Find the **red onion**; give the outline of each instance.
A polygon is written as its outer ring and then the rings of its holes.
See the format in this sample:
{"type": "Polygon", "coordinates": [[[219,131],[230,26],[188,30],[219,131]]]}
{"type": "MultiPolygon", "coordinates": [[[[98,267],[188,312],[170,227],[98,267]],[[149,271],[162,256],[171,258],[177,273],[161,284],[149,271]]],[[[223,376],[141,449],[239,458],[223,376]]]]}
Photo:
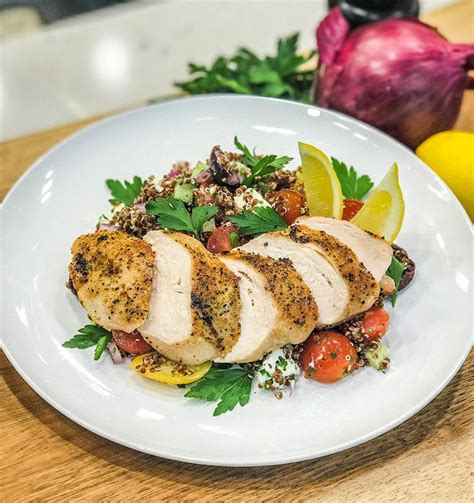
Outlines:
{"type": "Polygon", "coordinates": [[[137,203],[133,205],[133,207],[134,209],[143,213],[146,213],[146,204],[144,203],[137,203]]]}
{"type": "Polygon", "coordinates": [[[464,90],[474,87],[474,79],[468,76],[467,71],[474,68],[474,44],[451,44],[433,28],[415,19],[387,19],[359,27],[352,31],[339,8],[335,7],[318,27],[316,35],[320,58],[315,99],[320,106],[341,111],[368,123],[386,132],[412,148],[416,148],[423,140],[437,132],[452,128],[458,116],[464,90]]]}
{"type": "Polygon", "coordinates": [[[110,356],[114,364],[118,364],[123,363],[124,359],[119,348],[117,346],[113,340],[112,340],[107,344],[107,348],[110,356]]]}

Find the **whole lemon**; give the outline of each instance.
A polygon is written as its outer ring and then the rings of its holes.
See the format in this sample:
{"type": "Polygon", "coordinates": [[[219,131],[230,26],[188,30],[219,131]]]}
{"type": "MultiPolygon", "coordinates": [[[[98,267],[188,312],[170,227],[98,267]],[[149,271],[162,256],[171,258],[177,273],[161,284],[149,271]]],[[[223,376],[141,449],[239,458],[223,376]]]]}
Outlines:
{"type": "Polygon", "coordinates": [[[474,134],[469,132],[459,131],[445,131],[434,135],[423,142],[416,150],[416,154],[441,177],[456,195],[473,222],[474,220],[474,134]]]}

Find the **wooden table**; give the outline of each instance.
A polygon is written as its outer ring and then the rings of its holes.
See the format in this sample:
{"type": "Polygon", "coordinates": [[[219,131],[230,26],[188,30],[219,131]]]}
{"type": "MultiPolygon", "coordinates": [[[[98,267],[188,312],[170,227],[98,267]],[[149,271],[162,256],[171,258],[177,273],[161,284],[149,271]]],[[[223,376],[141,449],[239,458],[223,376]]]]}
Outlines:
{"type": "MultiPolygon", "coordinates": [[[[182,464],[146,455],[112,443],[85,430],[63,416],[35,394],[14,370],[4,356],[0,354],[1,390],[0,418],[2,429],[0,448],[1,472],[0,501],[18,502],[31,501],[122,501],[126,500],[181,501],[338,501],[417,501],[472,501],[473,490],[471,466],[474,443],[473,398],[474,352],[472,352],[462,369],[444,391],[420,413],[396,429],[369,443],[322,459],[278,467],[241,469],[219,468],[182,464]]],[[[26,168],[48,148],[93,120],[69,125],[0,144],[0,199],[26,168]]],[[[432,14],[427,20],[437,25],[452,41],[473,41],[474,2],[468,1],[432,14]]],[[[473,97],[471,92],[465,101],[457,128],[473,130],[473,97]]]]}

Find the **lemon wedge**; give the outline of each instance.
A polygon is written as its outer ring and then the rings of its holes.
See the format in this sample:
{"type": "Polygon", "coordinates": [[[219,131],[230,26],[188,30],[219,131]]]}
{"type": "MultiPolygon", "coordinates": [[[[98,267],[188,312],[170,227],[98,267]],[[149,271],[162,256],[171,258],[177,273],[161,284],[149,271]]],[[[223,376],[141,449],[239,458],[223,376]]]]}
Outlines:
{"type": "Polygon", "coordinates": [[[403,222],[405,210],[405,205],[402,192],[399,183],[398,165],[395,162],[376,188],[369,197],[362,208],[351,221],[353,223],[359,227],[385,239],[390,243],[394,241],[400,232],[403,222]]]}
{"type": "Polygon", "coordinates": [[[311,216],[319,216],[341,218],[343,209],[343,197],[340,183],[330,160],[324,152],[311,145],[299,142],[298,145],[302,163],[302,176],[309,212],[311,216]]]}
{"type": "Polygon", "coordinates": [[[133,358],[130,365],[132,369],[142,376],[162,383],[175,385],[182,384],[188,384],[196,381],[202,378],[212,367],[212,362],[209,361],[198,365],[186,365],[173,362],[169,360],[157,353],[149,353],[133,358]]]}

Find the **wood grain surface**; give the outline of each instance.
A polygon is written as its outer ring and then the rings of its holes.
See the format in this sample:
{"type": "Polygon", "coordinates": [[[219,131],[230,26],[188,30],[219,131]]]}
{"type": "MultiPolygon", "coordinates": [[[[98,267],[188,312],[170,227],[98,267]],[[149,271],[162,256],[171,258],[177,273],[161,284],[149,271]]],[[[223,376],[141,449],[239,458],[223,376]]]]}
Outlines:
{"type": "MultiPolygon", "coordinates": [[[[2,435],[0,446],[0,501],[11,502],[41,501],[186,501],[212,502],[309,501],[347,502],[358,501],[436,502],[473,501],[472,455],[474,451],[473,391],[474,351],[454,379],[438,397],[414,417],[390,432],[364,445],[322,459],[277,467],[235,469],[209,467],[172,462],[134,451],[98,437],[67,419],[36,395],[15,371],[4,356],[0,354],[1,380],[0,420],[2,435]]],[[[0,200],[29,165],[57,142],[96,119],[91,119],[0,144],[0,200]]],[[[451,39],[461,42],[473,40],[474,2],[469,0],[432,14],[426,18],[451,39]]],[[[457,128],[474,131],[473,93],[467,93],[457,128]]]]}

